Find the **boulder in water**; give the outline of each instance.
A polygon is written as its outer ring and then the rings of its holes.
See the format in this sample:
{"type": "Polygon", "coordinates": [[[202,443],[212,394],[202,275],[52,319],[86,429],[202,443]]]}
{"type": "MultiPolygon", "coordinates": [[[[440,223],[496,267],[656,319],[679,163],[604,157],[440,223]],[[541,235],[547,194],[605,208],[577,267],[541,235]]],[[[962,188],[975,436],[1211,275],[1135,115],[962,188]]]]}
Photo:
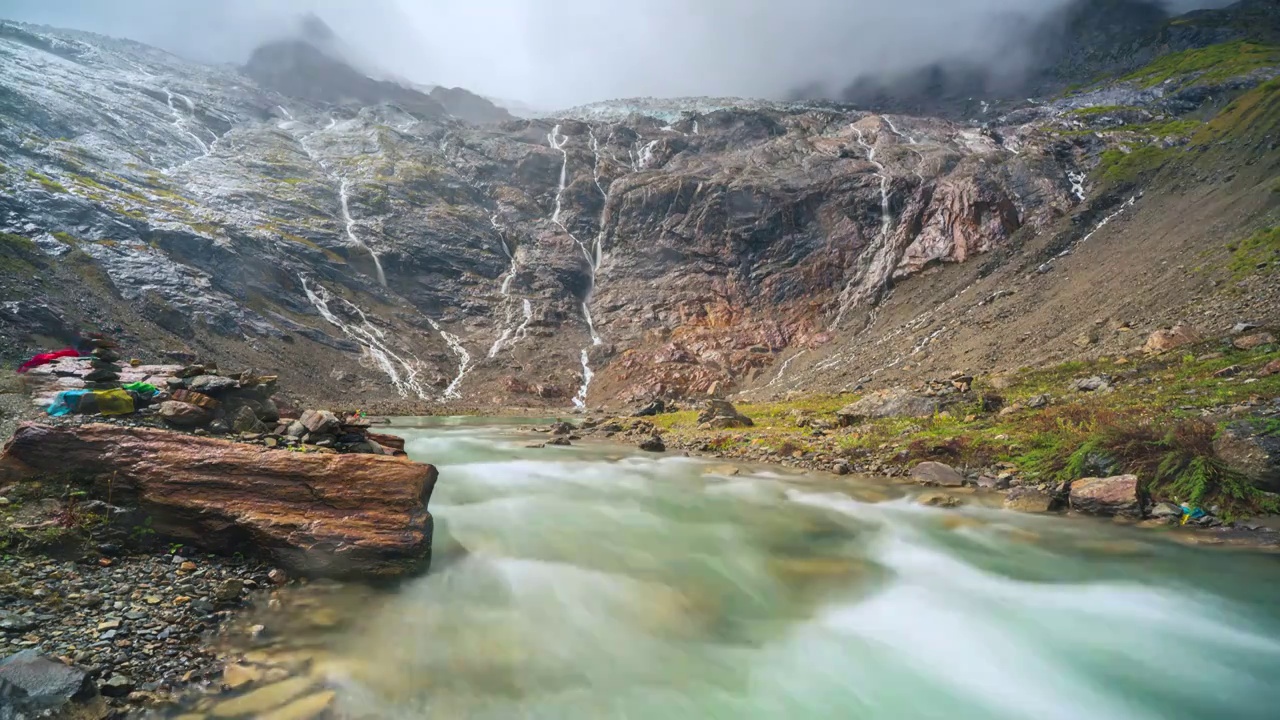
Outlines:
{"type": "Polygon", "coordinates": [[[664,452],[666,449],[665,443],[660,435],[655,434],[639,443],[639,449],[648,452],[664,452]]]}
{"type": "Polygon", "coordinates": [[[1032,487],[1018,487],[1010,490],[1007,494],[1003,504],[1006,509],[1028,513],[1043,513],[1052,511],[1056,502],[1053,495],[1041,489],[1032,487]]]}

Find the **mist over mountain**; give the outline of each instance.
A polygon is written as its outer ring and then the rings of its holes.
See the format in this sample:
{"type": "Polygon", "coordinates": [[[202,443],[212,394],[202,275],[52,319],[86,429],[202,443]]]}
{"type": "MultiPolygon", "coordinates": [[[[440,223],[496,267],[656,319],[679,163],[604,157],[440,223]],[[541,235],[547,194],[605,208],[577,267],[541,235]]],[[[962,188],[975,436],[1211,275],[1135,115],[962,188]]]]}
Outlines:
{"type": "Polygon", "coordinates": [[[977,74],[994,87],[1019,83],[1029,69],[1039,69],[1045,28],[1076,12],[1105,25],[1113,15],[1123,19],[1227,4],[1221,0],[1175,0],[1162,4],[1140,0],[907,0],[713,0],[692,4],[678,0],[597,1],[493,0],[489,2],[377,0],[355,4],[336,0],[233,0],[201,4],[138,0],[102,3],[91,0],[9,0],[0,6],[0,15],[13,19],[93,31],[142,41],[198,61],[243,64],[258,46],[294,33],[298,18],[312,12],[339,33],[349,48],[348,59],[363,70],[422,84],[456,86],[549,109],[616,97],[705,95],[780,98],[797,93],[837,97],[858,78],[894,77],[942,62],[977,74]]]}

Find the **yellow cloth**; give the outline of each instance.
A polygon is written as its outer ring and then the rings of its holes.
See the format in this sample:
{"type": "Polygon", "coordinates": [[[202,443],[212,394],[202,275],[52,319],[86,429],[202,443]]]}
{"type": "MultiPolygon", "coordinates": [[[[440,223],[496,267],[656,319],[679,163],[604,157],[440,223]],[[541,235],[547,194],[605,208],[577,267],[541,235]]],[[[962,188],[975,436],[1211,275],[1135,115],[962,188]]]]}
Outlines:
{"type": "Polygon", "coordinates": [[[101,415],[107,416],[132,414],[135,410],[133,399],[127,392],[121,389],[114,389],[102,391],[94,391],[93,394],[97,403],[98,411],[101,415]]]}

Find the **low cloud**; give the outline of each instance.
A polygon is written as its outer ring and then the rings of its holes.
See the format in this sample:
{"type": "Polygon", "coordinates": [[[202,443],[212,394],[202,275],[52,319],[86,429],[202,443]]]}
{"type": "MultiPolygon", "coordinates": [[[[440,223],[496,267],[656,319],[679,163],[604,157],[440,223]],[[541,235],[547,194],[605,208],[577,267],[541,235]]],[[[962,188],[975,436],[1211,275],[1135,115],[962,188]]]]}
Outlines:
{"type": "MultiPolygon", "coordinates": [[[[0,7],[1,16],[133,38],[202,61],[241,63],[257,44],[289,32],[303,13],[316,13],[368,61],[397,76],[417,82],[456,86],[549,109],[616,97],[702,95],[782,97],[802,86],[837,88],[858,76],[907,70],[934,61],[961,57],[1014,75],[1021,60],[1012,35],[1060,10],[1072,0],[362,0],[222,0],[208,4],[165,0],[7,0],[0,7]]],[[[1173,0],[1178,11],[1226,2],[1222,0],[1173,0]]]]}

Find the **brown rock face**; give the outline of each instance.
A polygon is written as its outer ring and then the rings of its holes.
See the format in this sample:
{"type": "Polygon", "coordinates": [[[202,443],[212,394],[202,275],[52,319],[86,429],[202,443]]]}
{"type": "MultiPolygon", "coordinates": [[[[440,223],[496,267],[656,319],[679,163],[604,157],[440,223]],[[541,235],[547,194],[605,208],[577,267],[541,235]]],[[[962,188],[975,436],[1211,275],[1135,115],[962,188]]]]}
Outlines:
{"type": "Polygon", "coordinates": [[[433,466],[377,455],[296,453],[148,428],[128,428],[99,424],[63,428],[28,423],[20,426],[0,457],[0,477],[17,481],[50,475],[93,482],[93,493],[118,505],[132,506],[151,520],[151,527],[161,536],[214,552],[250,551],[264,556],[298,574],[392,576],[429,563],[433,522],[426,507],[438,474],[433,466]]]}
{"type": "Polygon", "coordinates": [[[1075,481],[1070,489],[1070,506],[1073,511],[1100,516],[1119,516],[1135,518],[1141,518],[1143,513],[1143,505],[1140,493],[1139,482],[1137,475],[1122,475],[1105,478],[1087,478],[1075,481]]]}
{"type": "Polygon", "coordinates": [[[171,400],[162,402],[158,408],[159,415],[167,422],[176,426],[191,427],[207,424],[211,419],[211,415],[204,409],[195,405],[179,401],[171,400]]]}
{"type": "Polygon", "coordinates": [[[1180,347],[1200,342],[1203,338],[1194,328],[1184,325],[1177,325],[1170,329],[1158,330],[1149,337],[1143,349],[1147,354],[1156,354],[1164,352],[1180,347]]]}

